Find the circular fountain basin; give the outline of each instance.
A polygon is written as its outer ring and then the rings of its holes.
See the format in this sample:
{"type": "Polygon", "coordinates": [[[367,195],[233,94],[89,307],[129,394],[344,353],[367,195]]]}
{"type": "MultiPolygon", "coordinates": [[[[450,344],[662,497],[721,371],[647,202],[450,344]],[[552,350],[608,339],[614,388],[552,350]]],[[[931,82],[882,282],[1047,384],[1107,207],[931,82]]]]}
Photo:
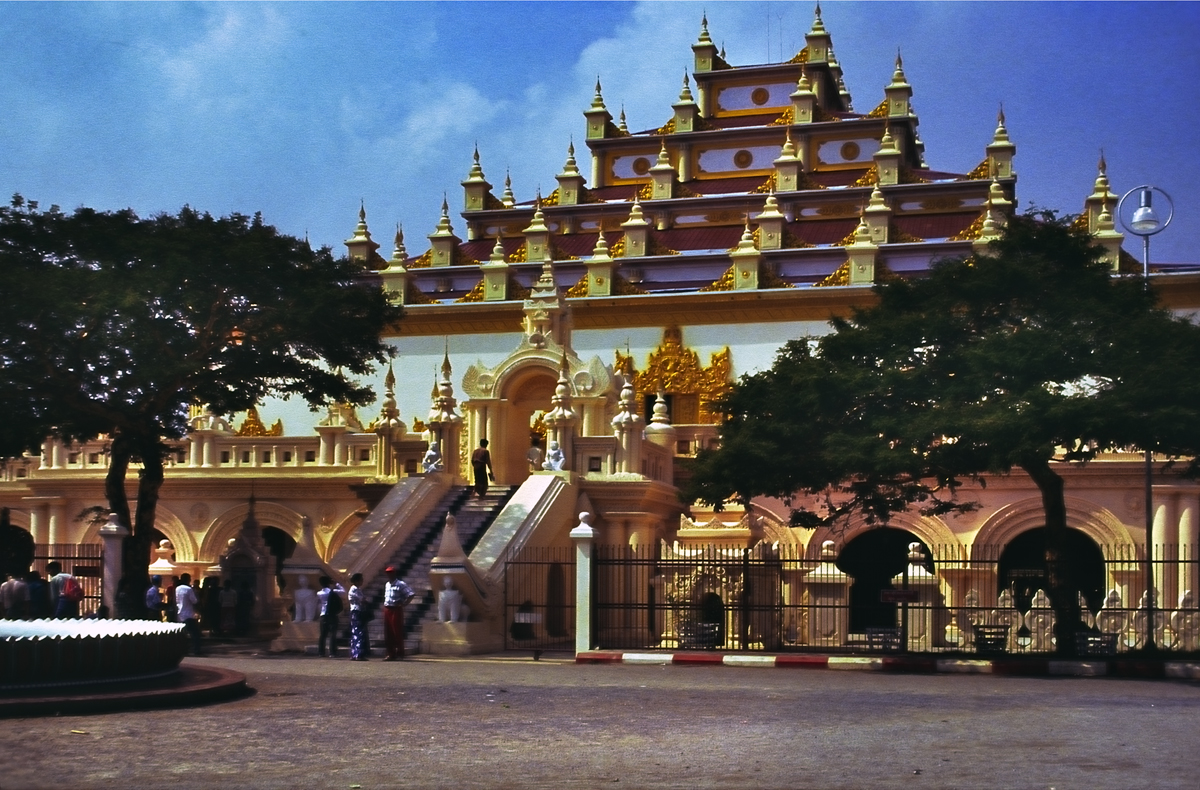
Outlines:
{"type": "Polygon", "coordinates": [[[41,687],[137,680],[161,677],[178,671],[189,644],[183,624],[135,620],[47,619],[30,621],[0,621],[0,693],[18,691],[41,687]]]}

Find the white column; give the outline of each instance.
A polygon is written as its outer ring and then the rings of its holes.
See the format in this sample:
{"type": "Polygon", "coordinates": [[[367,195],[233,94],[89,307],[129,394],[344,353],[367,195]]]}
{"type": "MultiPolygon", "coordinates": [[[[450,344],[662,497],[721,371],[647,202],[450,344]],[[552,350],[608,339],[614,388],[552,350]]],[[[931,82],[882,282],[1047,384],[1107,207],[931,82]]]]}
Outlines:
{"type": "Polygon", "coordinates": [[[34,502],[30,503],[29,514],[29,526],[30,532],[33,537],[35,543],[47,543],[47,529],[46,520],[44,516],[43,506],[38,503],[34,502]]]}
{"type": "Polygon", "coordinates": [[[68,542],[67,530],[64,517],[64,501],[60,498],[56,498],[48,504],[49,518],[49,538],[48,542],[52,544],[64,543],[68,542]]]}
{"type": "Polygon", "coordinates": [[[576,544],[576,647],[577,654],[592,649],[592,564],[593,548],[596,532],[591,525],[594,516],[587,512],[580,512],[579,523],[569,534],[576,544]]]}
{"type": "MultiPolygon", "coordinates": [[[[1199,594],[1197,571],[1197,545],[1200,541],[1200,532],[1197,521],[1197,496],[1195,492],[1185,492],[1180,498],[1178,529],[1179,554],[1178,577],[1178,593],[1181,594],[1189,590],[1199,594]]],[[[1177,605],[1177,599],[1168,603],[1177,605]]]]}
{"type": "Polygon", "coordinates": [[[1167,560],[1169,549],[1168,545],[1177,541],[1176,499],[1172,490],[1156,486],[1154,492],[1154,515],[1151,538],[1150,557],[1155,561],[1153,567],[1154,585],[1158,594],[1156,601],[1160,608],[1169,605],[1169,591],[1166,586],[1169,578],[1167,560]]]}

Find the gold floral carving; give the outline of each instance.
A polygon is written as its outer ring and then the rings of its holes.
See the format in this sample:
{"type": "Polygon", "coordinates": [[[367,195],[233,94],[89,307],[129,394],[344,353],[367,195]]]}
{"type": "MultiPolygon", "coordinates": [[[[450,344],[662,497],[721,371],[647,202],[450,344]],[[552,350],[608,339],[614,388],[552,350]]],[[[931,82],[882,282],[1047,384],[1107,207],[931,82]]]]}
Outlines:
{"type": "Polygon", "coordinates": [[[887,98],[886,98],[868,114],[867,117],[872,118],[886,118],[889,114],[889,103],[887,98]]]}
{"type": "Polygon", "coordinates": [[[585,273],[584,276],[567,290],[564,295],[568,298],[580,298],[589,296],[589,276],[585,273]]]}
{"type": "Polygon", "coordinates": [[[776,189],[777,183],[776,173],[773,172],[764,183],[751,190],[750,194],[763,194],[772,192],[776,189]]]}
{"type": "Polygon", "coordinates": [[[638,200],[649,200],[653,199],[653,183],[646,183],[638,189],[636,196],[638,200]]]}
{"type": "Polygon", "coordinates": [[[548,206],[555,206],[559,205],[560,197],[560,190],[556,188],[553,192],[541,199],[541,206],[545,207],[548,206]]]}
{"type": "Polygon", "coordinates": [[[414,417],[412,429],[414,433],[423,433],[427,430],[427,426],[424,421],[418,418],[414,417]]]}
{"type": "Polygon", "coordinates": [[[878,170],[878,166],[873,163],[864,174],[852,183],[851,186],[855,187],[872,186],[877,184],[879,180],[878,170]]]}
{"type": "Polygon", "coordinates": [[[281,420],[277,420],[269,430],[262,422],[256,407],[251,407],[247,412],[246,418],[237,430],[235,435],[246,437],[266,437],[283,435],[283,425],[281,420]]]}
{"type": "Polygon", "coordinates": [[[456,303],[467,303],[480,302],[484,301],[485,291],[485,280],[481,279],[470,292],[456,300],[456,303]]]}
{"type": "Polygon", "coordinates": [[[844,286],[849,284],[850,266],[849,261],[845,261],[838,269],[820,281],[815,283],[813,287],[821,287],[844,286]]]}
{"type": "Polygon", "coordinates": [[[951,196],[942,196],[925,200],[921,202],[921,208],[927,211],[953,211],[961,208],[963,204],[962,199],[951,196]]]}
{"type": "Polygon", "coordinates": [[[986,158],[966,175],[967,180],[979,180],[990,179],[990,161],[986,158]]]}
{"type": "Polygon", "coordinates": [[[794,107],[789,107],[784,110],[782,114],[771,123],[774,125],[792,125],[794,118],[794,107]]]}
{"type": "Polygon", "coordinates": [[[432,264],[432,248],[415,258],[409,259],[406,263],[406,268],[410,269],[421,268],[429,268],[432,264]]]}
{"type": "Polygon", "coordinates": [[[484,210],[502,210],[508,208],[489,191],[484,195],[484,210]]]}
{"type": "Polygon", "coordinates": [[[947,241],[962,241],[979,239],[981,237],[985,218],[984,214],[981,214],[965,229],[949,237],[947,241]]]}
{"type": "Polygon", "coordinates": [[[671,118],[667,123],[655,130],[654,134],[660,135],[671,134],[675,132],[676,125],[675,118],[671,118]]]}
{"type": "Polygon", "coordinates": [[[853,216],[858,214],[860,210],[860,206],[854,203],[844,202],[840,203],[833,203],[820,206],[817,210],[818,216],[827,217],[838,217],[853,216]]]}
{"type": "Polygon", "coordinates": [[[525,244],[520,244],[512,254],[506,257],[506,262],[513,263],[523,263],[527,261],[527,249],[525,244]]]}
{"type": "Polygon", "coordinates": [[[699,289],[702,292],[706,292],[729,291],[734,290],[735,276],[735,267],[731,265],[723,274],[719,279],[710,284],[699,289]]]}
{"type": "MultiPolygon", "coordinates": [[[[726,395],[732,388],[732,374],[731,353],[729,347],[711,354],[709,367],[701,367],[697,353],[683,346],[681,331],[676,325],[665,329],[662,344],[650,355],[644,371],[634,373],[634,387],[638,393],[651,394],[660,391],[676,396],[698,396],[698,412],[695,424],[715,424],[720,417],[711,410],[711,404],[726,395]]],[[[615,369],[628,373],[633,371],[632,358],[616,351],[615,369]]]]}
{"type": "Polygon", "coordinates": [[[610,246],[609,253],[611,258],[616,258],[624,257],[626,245],[624,234],[610,246]]]}
{"type": "MultiPolygon", "coordinates": [[[[649,292],[634,285],[619,274],[613,274],[612,283],[611,296],[643,295],[649,292]]],[[[585,274],[579,281],[566,291],[565,296],[569,298],[581,298],[590,296],[589,277],[585,274]]]]}
{"type": "Polygon", "coordinates": [[[809,51],[807,46],[803,48],[787,62],[790,64],[796,64],[807,63],[809,58],[809,51]]]}

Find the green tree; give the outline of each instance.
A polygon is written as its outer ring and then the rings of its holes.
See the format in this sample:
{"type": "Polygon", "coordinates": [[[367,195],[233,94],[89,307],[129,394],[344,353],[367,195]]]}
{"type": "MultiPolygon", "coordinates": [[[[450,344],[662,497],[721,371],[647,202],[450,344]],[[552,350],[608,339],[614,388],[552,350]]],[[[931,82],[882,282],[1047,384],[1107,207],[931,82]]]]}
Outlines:
{"type": "MultiPolygon", "coordinates": [[[[791,523],[797,526],[833,525],[857,512],[869,523],[886,523],[891,514],[911,508],[933,515],[972,510],[977,504],[956,495],[962,479],[986,483],[985,475],[1024,471],[1040,491],[1047,531],[1048,592],[1057,612],[1058,651],[1070,653],[1079,613],[1070,559],[1061,553],[1067,529],[1063,479],[1055,469],[1064,463],[1085,462],[1105,448],[1149,448],[1172,457],[1197,455],[1200,444],[1200,328],[1156,306],[1156,297],[1140,277],[1113,276],[1089,236],[1048,212],[1014,217],[985,254],[937,262],[925,278],[876,285],[877,303],[833,322],[830,335],[787,342],[771,369],[742,378],[722,405],[721,446],[699,454],[686,496],[717,506],[729,499],[746,503],[758,495],[778,497],[792,505],[791,523]]],[[[1194,459],[1184,471],[1196,472],[1194,459]]]]}
{"type": "Polygon", "coordinates": [[[123,572],[132,578],[145,577],[165,454],[187,432],[188,404],[204,403],[216,414],[228,414],[254,406],[268,395],[301,396],[314,407],[331,400],[359,404],[371,401],[373,392],[350,378],[368,373],[389,353],[380,333],[397,314],[358,262],[334,258],[328,248],[313,251],[307,242],[280,233],[257,215],[216,218],[192,209],[140,219],[133,211],[101,212],[83,207],[67,215],[54,207],[46,211],[16,195],[9,207],[0,208],[0,359],[5,381],[0,391],[0,457],[35,448],[50,434],[68,441],[108,436],[111,460],[104,488],[109,507],[132,530],[123,552],[123,572]],[[140,463],[135,510],[131,517],[125,479],[131,462],[140,463]]]}

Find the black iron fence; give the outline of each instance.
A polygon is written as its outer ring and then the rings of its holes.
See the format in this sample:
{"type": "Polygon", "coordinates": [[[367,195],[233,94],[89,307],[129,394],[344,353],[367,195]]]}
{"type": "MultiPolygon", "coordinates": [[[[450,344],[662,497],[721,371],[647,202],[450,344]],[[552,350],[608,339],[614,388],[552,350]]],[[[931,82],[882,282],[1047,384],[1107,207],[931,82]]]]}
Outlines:
{"type": "Polygon", "coordinates": [[[573,649],[575,626],[575,564],[573,547],[535,547],[523,549],[506,562],[505,595],[506,649],[573,649]]]}
{"type": "Polygon", "coordinates": [[[1047,569],[1044,549],[1033,552],[993,546],[928,546],[917,542],[901,551],[854,558],[835,555],[832,545],[806,555],[799,547],[779,546],[596,546],[593,567],[593,633],[601,649],[713,649],[743,651],[897,651],[931,653],[1045,654],[1055,650],[1058,614],[1051,598],[1053,578],[1078,594],[1069,609],[1078,620],[1070,630],[1081,653],[1109,654],[1144,648],[1150,640],[1161,650],[1193,653],[1200,650],[1200,612],[1196,597],[1200,562],[1193,547],[1153,546],[1149,562],[1143,547],[1072,546],[1057,568],[1047,569]],[[1157,594],[1146,596],[1149,581],[1157,594]]]}
{"type": "Polygon", "coordinates": [[[80,604],[80,616],[87,616],[95,614],[102,602],[103,578],[103,546],[94,544],[34,544],[34,559],[31,570],[36,571],[44,579],[48,579],[47,568],[50,562],[56,561],[60,563],[63,571],[75,575],[84,590],[84,597],[80,604]]]}

